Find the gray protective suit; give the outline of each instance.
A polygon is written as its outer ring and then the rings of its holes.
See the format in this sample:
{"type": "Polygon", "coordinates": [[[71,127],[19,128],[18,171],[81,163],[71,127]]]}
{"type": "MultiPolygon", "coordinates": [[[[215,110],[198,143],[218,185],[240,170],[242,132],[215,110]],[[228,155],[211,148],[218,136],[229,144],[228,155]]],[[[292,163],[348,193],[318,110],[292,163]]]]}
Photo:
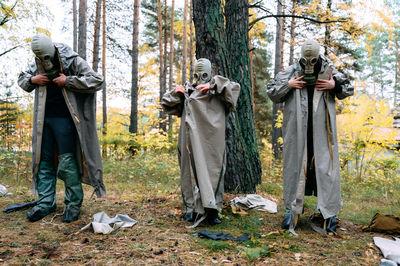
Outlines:
{"type": "MultiPolygon", "coordinates": [[[[96,91],[103,89],[105,85],[103,77],[91,69],[85,60],[84,60],[67,45],[60,43],[54,43],[56,50],[56,55],[60,59],[62,71],[66,76],[66,84],[62,91],[65,100],[75,125],[78,137],[77,140],[77,152],[76,157],[79,164],[83,183],[93,186],[97,196],[101,197],[106,193],[102,178],[103,180],[102,164],[100,150],[96,128],[96,91]]],[[[36,62],[29,64],[28,70],[20,74],[18,81],[19,86],[23,89],[28,92],[35,90],[34,113],[32,147],[32,164],[33,174],[32,193],[36,194],[37,176],[41,155],[41,148],[43,128],[45,112],[46,94],[46,86],[39,86],[31,84],[29,81],[32,76],[45,72],[40,60],[36,59],[36,62]]]]}
{"type": "MultiPolygon", "coordinates": [[[[320,91],[315,90],[313,98],[313,112],[312,116],[313,126],[312,138],[314,150],[315,168],[318,196],[318,206],[324,218],[327,219],[338,214],[342,206],[341,198],[339,165],[338,146],[336,124],[335,95],[340,100],[352,95],[354,91],[346,77],[340,73],[336,71],[331,61],[321,54],[322,66],[317,78],[328,80],[332,73],[336,83],[340,84],[340,90],[320,91]]],[[[298,62],[278,73],[275,79],[270,81],[267,92],[272,101],[276,103],[284,103],[283,120],[283,159],[284,201],[287,209],[291,209],[297,214],[302,214],[304,195],[305,175],[307,159],[308,94],[306,89],[294,89],[288,86],[289,79],[295,74],[297,78],[303,75],[301,67],[298,62]]]]}
{"type": "Polygon", "coordinates": [[[181,123],[178,142],[179,161],[181,170],[181,188],[185,213],[194,212],[201,214],[205,213],[204,208],[216,209],[218,210],[222,209],[224,184],[223,180],[225,169],[225,135],[226,117],[228,113],[234,109],[240,92],[240,85],[221,76],[214,76],[210,82],[210,88],[212,89],[205,93],[195,90],[187,86],[185,94],[175,92],[175,89],[165,94],[162,99],[162,106],[169,114],[181,116],[181,123]],[[189,95],[189,90],[193,91],[189,95]]]}

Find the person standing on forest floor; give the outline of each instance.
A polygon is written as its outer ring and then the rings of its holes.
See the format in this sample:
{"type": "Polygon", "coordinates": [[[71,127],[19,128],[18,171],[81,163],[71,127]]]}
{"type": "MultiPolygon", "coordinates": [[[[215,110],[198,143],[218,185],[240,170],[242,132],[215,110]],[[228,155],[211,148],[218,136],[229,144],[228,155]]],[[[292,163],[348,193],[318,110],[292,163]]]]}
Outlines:
{"type": "Polygon", "coordinates": [[[222,208],[223,200],[224,178],[226,161],[225,148],[225,131],[227,114],[234,109],[240,92],[240,85],[224,77],[217,75],[211,77],[211,63],[208,59],[202,58],[196,61],[194,67],[195,83],[191,85],[179,86],[164,94],[161,104],[167,113],[181,117],[181,123],[178,142],[178,153],[181,172],[181,188],[184,210],[184,221],[195,222],[194,227],[204,220],[212,225],[222,223],[217,214],[222,208]]]}
{"type": "Polygon", "coordinates": [[[103,176],[100,150],[96,128],[95,108],[96,104],[96,91],[102,90],[105,85],[104,78],[90,68],[86,61],[65,44],[53,42],[48,36],[40,34],[33,36],[31,43],[32,50],[36,57],[34,63],[29,64],[28,69],[19,75],[18,83],[21,88],[28,92],[35,91],[32,149],[32,168],[33,172],[32,193],[38,193],[38,203],[27,214],[29,221],[35,222],[56,211],[56,176],[65,182],[65,208],[62,221],[68,223],[78,219],[83,198],[82,182],[93,186],[97,195],[101,198],[105,193],[105,187],[102,180],[103,176]]]}
{"type": "Polygon", "coordinates": [[[323,219],[321,226],[324,233],[336,233],[337,221],[337,215],[342,207],[340,181],[338,146],[336,124],[335,98],[342,99],[352,95],[354,90],[347,78],[336,70],[330,60],[324,56],[319,54],[320,46],[315,40],[306,40],[301,48],[301,57],[299,61],[280,72],[276,76],[268,85],[267,92],[271,100],[276,103],[284,103],[283,118],[283,159],[284,199],[286,210],[282,224],[282,229],[290,229],[293,233],[299,217],[303,212],[304,195],[314,195],[318,197],[317,209],[321,212],[323,219]]]}

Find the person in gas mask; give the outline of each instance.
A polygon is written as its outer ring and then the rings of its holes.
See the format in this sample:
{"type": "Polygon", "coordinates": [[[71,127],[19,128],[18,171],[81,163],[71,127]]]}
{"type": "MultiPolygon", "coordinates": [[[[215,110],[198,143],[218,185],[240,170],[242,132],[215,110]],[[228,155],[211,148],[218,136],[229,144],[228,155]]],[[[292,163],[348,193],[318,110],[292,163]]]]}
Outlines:
{"type": "Polygon", "coordinates": [[[78,219],[83,199],[82,182],[93,186],[98,197],[105,195],[105,189],[102,179],[102,165],[99,144],[96,129],[95,107],[96,103],[96,91],[103,89],[105,85],[104,78],[89,67],[86,61],[65,44],[59,43],[53,43],[51,39],[45,35],[34,35],[31,42],[31,48],[36,57],[34,63],[29,64],[28,69],[19,75],[18,83],[21,88],[28,92],[35,91],[32,151],[32,166],[33,174],[32,193],[38,193],[38,203],[26,214],[31,222],[38,221],[56,210],[56,176],[65,182],[65,208],[62,221],[68,223],[78,219]]]}
{"type": "Polygon", "coordinates": [[[354,91],[348,79],[342,74],[336,71],[331,61],[324,56],[319,54],[320,46],[315,40],[306,40],[301,48],[301,56],[300,60],[277,74],[275,78],[268,83],[267,92],[271,100],[276,103],[284,103],[282,133],[283,131],[283,173],[284,199],[286,210],[282,224],[282,229],[294,229],[298,221],[299,215],[303,213],[304,195],[314,195],[318,197],[317,209],[319,209],[323,217],[323,232],[335,232],[337,225],[337,215],[341,208],[342,203],[341,198],[338,147],[336,125],[335,98],[342,99],[352,95],[354,91]]]}
{"type": "Polygon", "coordinates": [[[240,85],[219,75],[211,76],[211,63],[208,59],[202,58],[195,61],[194,72],[195,83],[176,86],[173,90],[164,94],[161,104],[167,113],[181,117],[181,123],[178,142],[178,153],[181,172],[181,188],[184,210],[184,220],[197,224],[204,220],[210,224],[217,224],[221,222],[218,216],[218,211],[222,209],[223,197],[225,165],[225,135],[226,117],[235,107],[240,91],[240,85]]]}

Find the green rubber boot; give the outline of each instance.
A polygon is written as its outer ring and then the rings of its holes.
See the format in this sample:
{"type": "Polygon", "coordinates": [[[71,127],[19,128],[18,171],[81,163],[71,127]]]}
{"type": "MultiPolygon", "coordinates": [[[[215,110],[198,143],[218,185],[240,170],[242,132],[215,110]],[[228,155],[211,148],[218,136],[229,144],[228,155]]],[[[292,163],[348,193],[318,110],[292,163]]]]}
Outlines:
{"type": "Polygon", "coordinates": [[[56,175],[53,161],[40,161],[39,168],[37,178],[37,189],[39,197],[38,204],[31,209],[27,214],[29,221],[34,222],[40,220],[56,210],[56,175]]]}
{"type": "Polygon", "coordinates": [[[65,201],[66,209],[62,221],[68,223],[72,222],[77,220],[80,214],[80,208],[82,204],[83,198],[83,193],[81,181],[80,173],[77,162],[73,153],[66,153],[59,156],[59,163],[57,175],[65,182],[65,201]]]}

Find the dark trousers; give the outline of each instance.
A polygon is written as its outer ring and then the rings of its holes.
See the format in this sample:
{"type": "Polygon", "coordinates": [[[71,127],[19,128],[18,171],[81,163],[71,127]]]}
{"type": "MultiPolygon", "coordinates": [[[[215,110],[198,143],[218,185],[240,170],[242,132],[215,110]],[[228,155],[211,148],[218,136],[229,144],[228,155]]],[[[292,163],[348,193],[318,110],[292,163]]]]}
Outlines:
{"type": "Polygon", "coordinates": [[[45,117],[44,124],[42,140],[41,151],[41,161],[50,161],[54,160],[54,153],[55,149],[54,145],[57,145],[59,155],[66,153],[70,153],[75,154],[76,148],[76,131],[72,120],[68,117],[45,117]]]}

